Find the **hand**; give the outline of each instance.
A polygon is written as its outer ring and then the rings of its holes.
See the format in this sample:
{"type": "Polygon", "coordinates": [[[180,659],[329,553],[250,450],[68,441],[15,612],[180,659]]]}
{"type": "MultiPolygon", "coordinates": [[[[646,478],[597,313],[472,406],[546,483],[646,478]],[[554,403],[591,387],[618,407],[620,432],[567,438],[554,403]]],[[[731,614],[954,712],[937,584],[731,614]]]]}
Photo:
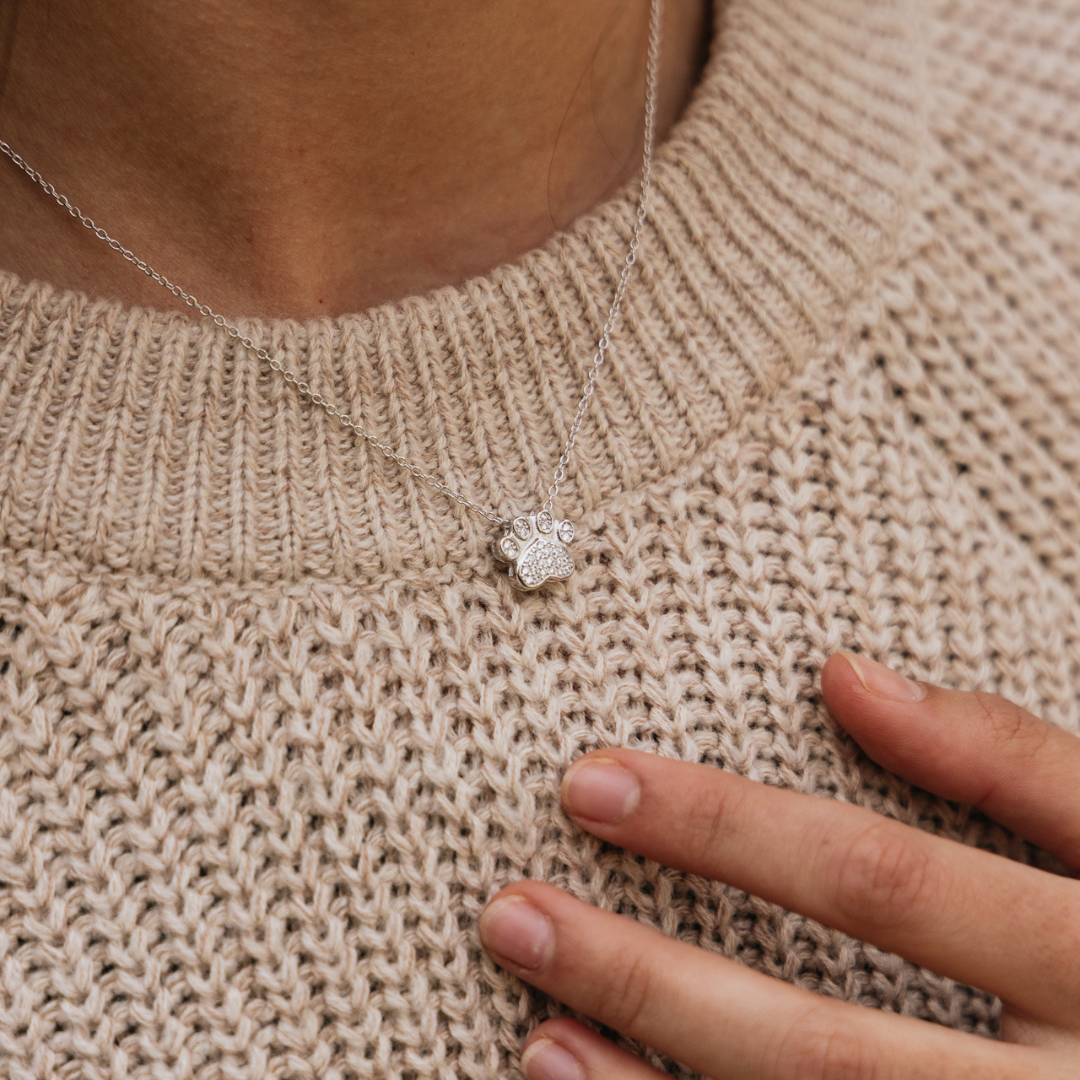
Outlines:
{"type": "MultiPolygon", "coordinates": [[[[628,750],[600,750],[576,760],[563,778],[562,804],[581,828],[672,867],[726,882],[1003,999],[1002,1042],[814,994],[570,897],[540,882],[518,882],[500,891],[481,915],[483,945],[509,971],[577,1010],[715,1080],[1071,1080],[1080,1076],[1080,882],[922,832],[855,806],[762,785],[717,769],[628,750]]],[[[975,806],[1075,869],[1080,867],[1080,741],[998,696],[958,692],[916,684],[872,662],[842,654],[828,659],[821,676],[828,709],[875,761],[933,793],[975,806]]],[[[559,1019],[542,1023],[527,1039],[522,1061],[529,1080],[654,1080],[662,1073],[573,1020],[559,1019]]]]}

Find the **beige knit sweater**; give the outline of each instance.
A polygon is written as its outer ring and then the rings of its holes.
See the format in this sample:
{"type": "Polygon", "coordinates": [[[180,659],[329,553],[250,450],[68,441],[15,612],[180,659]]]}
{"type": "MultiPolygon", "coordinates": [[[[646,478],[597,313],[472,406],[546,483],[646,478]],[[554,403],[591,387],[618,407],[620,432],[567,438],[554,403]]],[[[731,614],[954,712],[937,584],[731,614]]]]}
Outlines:
{"type": "MultiPolygon", "coordinates": [[[[488,530],[335,425],[212,325],[0,276],[0,1072],[2,1079],[515,1078],[521,1037],[560,1007],[497,968],[480,950],[476,917],[495,889],[528,875],[820,992],[992,1035],[992,999],[724,886],[666,869],[584,836],[559,809],[559,773],[586,748],[629,745],[859,804],[1002,853],[1038,857],[977,815],[914,790],[871,765],[830,719],[817,691],[819,666],[834,649],[855,648],[935,683],[999,691],[1067,729],[1080,729],[1080,13],[1077,0],[729,0],[717,6],[711,62],[686,115],[657,157],[655,204],[609,365],[604,369],[559,507],[579,524],[577,580],[522,597],[492,571],[488,530]]],[[[553,469],[626,245],[635,205],[632,186],[541,249],[484,279],[350,317],[305,324],[250,321],[245,330],[409,456],[501,512],[531,507],[553,469]]]]}

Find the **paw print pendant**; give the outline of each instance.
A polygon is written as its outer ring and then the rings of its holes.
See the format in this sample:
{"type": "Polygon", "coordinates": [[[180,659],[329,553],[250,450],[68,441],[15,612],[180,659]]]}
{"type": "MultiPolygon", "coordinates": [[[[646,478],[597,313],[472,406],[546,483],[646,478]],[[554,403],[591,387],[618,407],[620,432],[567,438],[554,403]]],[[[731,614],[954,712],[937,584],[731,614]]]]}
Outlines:
{"type": "Polygon", "coordinates": [[[514,585],[526,591],[535,590],[549,580],[566,580],[573,574],[574,563],[568,548],[574,537],[573,523],[567,520],[556,520],[546,509],[534,514],[515,518],[508,529],[495,541],[494,552],[496,559],[507,566],[509,577],[514,585]]]}

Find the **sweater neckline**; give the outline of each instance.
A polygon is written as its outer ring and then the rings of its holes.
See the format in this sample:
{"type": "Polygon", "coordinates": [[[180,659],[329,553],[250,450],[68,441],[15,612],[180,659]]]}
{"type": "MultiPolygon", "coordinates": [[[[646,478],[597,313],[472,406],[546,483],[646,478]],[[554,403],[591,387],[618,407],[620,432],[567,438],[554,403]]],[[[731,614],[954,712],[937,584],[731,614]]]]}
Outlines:
{"type": "MultiPolygon", "coordinates": [[[[845,313],[894,251],[915,191],[923,141],[921,0],[716,0],[709,59],[686,111],[655,155],[652,210],[615,338],[583,427],[557,511],[595,525],[609,500],[678,473],[695,454],[806,364],[842,326],[845,313]]],[[[0,544],[56,552],[92,565],[183,578],[288,580],[308,576],[377,582],[385,576],[423,576],[486,561],[491,529],[403,471],[289,389],[279,377],[209,321],[99,299],[0,271],[0,544]]],[[[633,181],[541,247],[483,277],[352,315],[308,321],[240,319],[240,328],[323,395],[364,420],[377,436],[473,499],[507,516],[538,506],[563,444],[632,228],[637,188],[633,181]]]]}

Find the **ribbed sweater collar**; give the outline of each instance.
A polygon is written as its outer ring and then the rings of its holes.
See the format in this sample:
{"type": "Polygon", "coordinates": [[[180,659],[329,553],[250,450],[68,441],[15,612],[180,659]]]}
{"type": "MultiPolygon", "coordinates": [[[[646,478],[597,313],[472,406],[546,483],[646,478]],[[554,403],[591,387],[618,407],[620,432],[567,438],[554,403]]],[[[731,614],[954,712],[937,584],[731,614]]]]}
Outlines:
{"type": "MultiPolygon", "coordinates": [[[[731,0],[717,4],[709,62],[685,115],[656,155],[653,208],[608,365],[603,370],[557,508],[594,526],[615,498],[678,473],[696,453],[802,367],[842,327],[845,313],[891,255],[908,212],[922,154],[922,33],[920,0],[731,0]]],[[[490,528],[403,472],[296,394],[276,374],[211,323],[68,292],[0,272],[0,544],[56,552],[86,564],[185,578],[287,580],[307,576],[375,583],[390,575],[429,578],[486,568],[490,528]]],[[[634,216],[636,187],[632,184],[542,247],[482,278],[352,316],[309,322],[250,320],[242,328],[324,395],[362,420],[381,439],[474,499],[503,513],[534,508],[554,469],[612,293],[634,216]]]]}

